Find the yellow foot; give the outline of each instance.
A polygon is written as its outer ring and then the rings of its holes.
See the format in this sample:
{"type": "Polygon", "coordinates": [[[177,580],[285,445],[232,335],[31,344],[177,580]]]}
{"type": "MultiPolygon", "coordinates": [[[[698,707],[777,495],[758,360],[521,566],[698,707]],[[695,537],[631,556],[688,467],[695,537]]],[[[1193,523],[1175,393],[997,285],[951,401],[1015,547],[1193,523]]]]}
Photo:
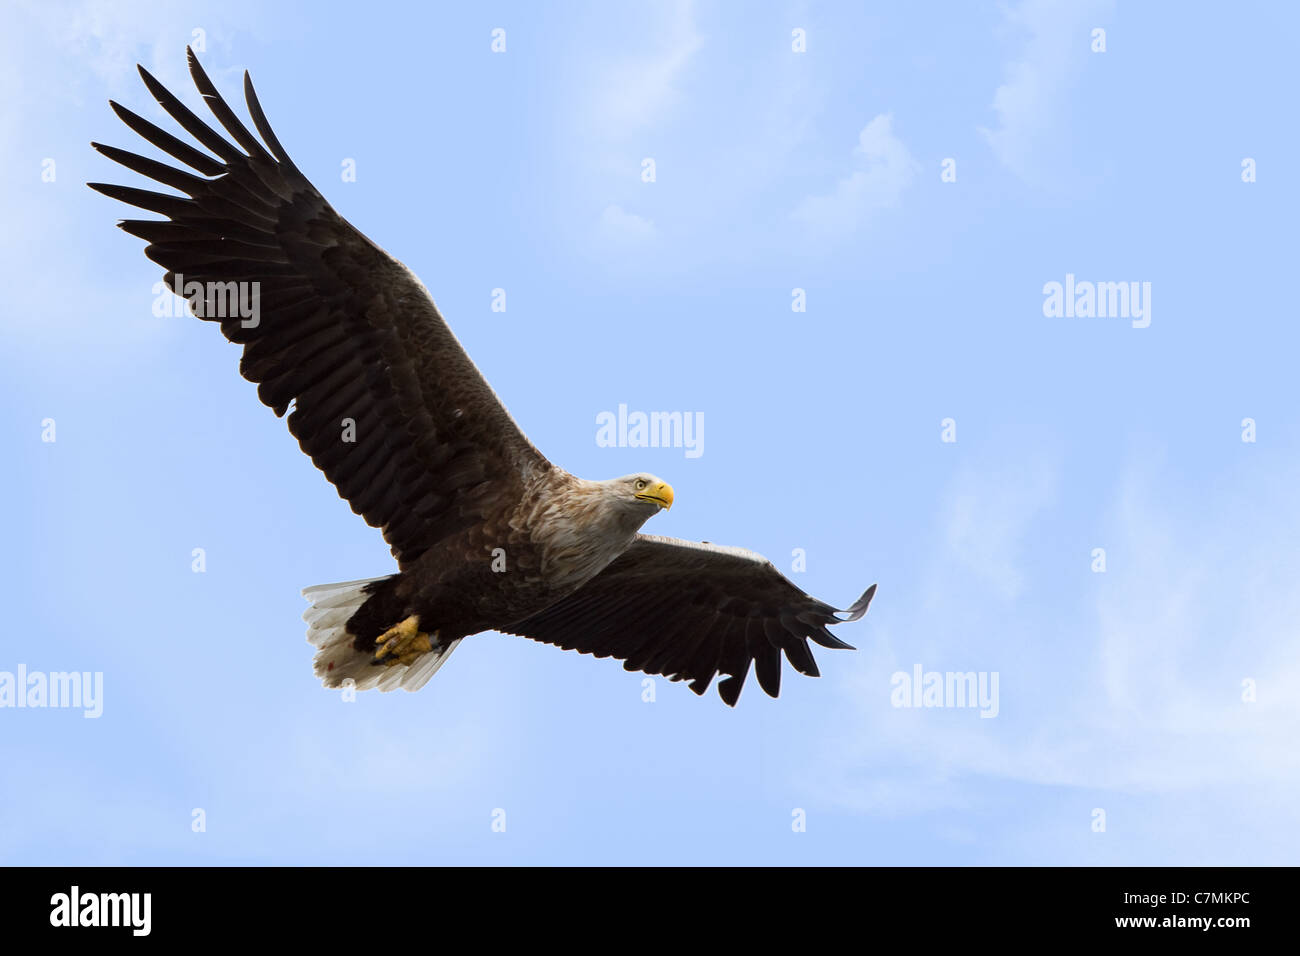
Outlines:
{"type": "Polygon", "coordinates": [[[374,660],[391,667],[400,664],[409,664],[423,654],[432,650],[432,641],[430,635],[419,631],[418,615],[412,615],[388,630],[377,639],[374,660]]]}

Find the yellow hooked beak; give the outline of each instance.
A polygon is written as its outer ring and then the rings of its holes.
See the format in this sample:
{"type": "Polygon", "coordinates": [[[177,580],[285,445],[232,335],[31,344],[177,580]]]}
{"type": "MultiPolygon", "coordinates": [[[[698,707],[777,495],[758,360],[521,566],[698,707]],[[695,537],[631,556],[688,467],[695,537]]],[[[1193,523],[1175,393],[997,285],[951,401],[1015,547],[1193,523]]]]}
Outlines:
{"type": "Polygon", "coordinates": [[[664,509],[670,509],[674,499],[674,493],[672,487],[665,482],[659,481],[634,496],[639,500],[650,501],[655,503],[664,509]]]}

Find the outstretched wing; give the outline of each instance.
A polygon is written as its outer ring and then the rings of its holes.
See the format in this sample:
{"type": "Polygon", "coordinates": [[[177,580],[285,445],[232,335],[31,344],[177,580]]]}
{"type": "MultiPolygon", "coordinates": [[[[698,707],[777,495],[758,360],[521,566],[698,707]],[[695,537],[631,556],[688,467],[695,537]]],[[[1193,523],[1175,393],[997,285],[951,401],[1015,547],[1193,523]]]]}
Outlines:
{"type": "Polygon", "coordinates": [[[551,466],[519,429],[445,323],[426,289],[411,272],[339,216],[290,160],[268,124],[246,73],[244,87],[248,108],[263,143],[251,134],[220,96],[191,51],[187,50],[191,74],[212,113],[236,143],[231,143],[196,116],[142,67],[141,76],[158,103],[212,156],[184,142],[118,104],[109,104],[130,129],[201,175],[113,147],[93,144],[104,155],[175,190],[186,197],[115,185],[88,184],[104,194],[167,217],[164,221],[129,220],[118,223],[124,230],[149,242],[145,254],[167,270],[165,281],[172,290],[187,295],[197,316],[219,322],[225,337],[244,346],[240,372],[259,386],[259,397],[281,417],[291,408],[287,424],[302,448],[369,525],[380,527],[403,567],[444,536],[512,507],[530,478],[551,466]]]}
{"type": "Polygon", "coordinates": [[[544,611],[502,630],[584,653],[622,659],[625,669],[690,681],[691,690],[703,695],[716,673],[728,675],[717,687],[723,700],[734,707],[752,663],[762,689],[773,698],[779,694],[782,650],[795,670],[809,676],[820,676],[806,639],[830,648],[853,649],[830,634],[827,625],[858,620],[865,614],[876,589],[873,584],[853,606],[842,612],[807,595],[760,555],[747,550],[641,534],[623,554],[579,590],[544,611]]]}

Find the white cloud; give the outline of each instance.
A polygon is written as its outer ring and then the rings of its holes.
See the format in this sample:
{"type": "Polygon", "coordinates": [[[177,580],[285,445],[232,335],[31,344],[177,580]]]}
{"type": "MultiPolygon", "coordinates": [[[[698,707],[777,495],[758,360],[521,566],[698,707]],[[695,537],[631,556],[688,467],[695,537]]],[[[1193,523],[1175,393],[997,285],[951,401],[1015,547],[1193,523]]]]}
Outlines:
{"type": "Polygon", "coordinates": [[[795,209],[794,218],[829,236],[838,237],[850,234],[875,212],[898,205],[904,191],[914,178],[918,165],[903,142],[892,131],[892,114],[877,115],[860,133],[858,143],[853,152],[855,164],[859,167],[838,182],[834,191],[828,195],[807,197],[795,209]]]}
{"type": "Polygon", "coordinates": [[[1058,470],[1041,459],[1019,469],[980,473],[964,470],[956,479],[948,504],[946,536],[950,556],[962,570],[990,586],[1004,599],[1012,600],[1022,592],[1023,577],[1020,571],[1022,540],[1036,514],[1054,498],[1058,470]]]}
{"type": "Polygon", "coordinates": [[[639,54],[620,53],[617,59],[611,59],[602,66],[598,82],[593,87],[592,119],[601,135],[612,141],[618,141],[646,127],[662,122],[680,97],[679,81],[693,57],[703,45],[703,39],[696,30],[693,0],[679,0],[665,8],[654,6],[655,18],[663,27],[653,34],[649,51],[639,54]]]}
{"type": "Polygon", "coordinates": [[[574,39],[574,43],[597,53],[586,55],[573,74],[572,104],[566,104],[567,131],[563,137],[571,152],[575,168],[581,169],[574,204],[584,211],[572,219],[577,243],[602,260],[630,242],[643,242],[657,233],[653,221],[625,210],[626,204],[644,204],[651,186],[641,181],[642,161],[664,146],[666,131],[671,127],[680,105],[684,78],[704,41],[697,29],[693,0],[679,0],[670,4],[630,9],[600,30],[574,39]]]}
{"type": "Polygon", "coordinates": [[[1282,812],[1277,796],[1300,784],[1300,662],[1294,652],[1300,597],[1294,586],[1294,542],[1300,539],[1300,508],[1290,490],[1300,478],[1300,462],[1266,483],[1255,470],[1191,486],[1179,469],[1133,463],[1117,485],[1112,505],[1085,540],[1071,544],[1074,582],[1062,587],[1053,546],[1055,522],[1076,523],[1054,509],[1055,470],[1033,460],[966,474],[949,490],[939,548],[922,591],[930,596],[879,629],[849,690],[857,716],[841,736],[826,740],[816,766],[806,770],[825,799],[874,815],[888,816],[1006,801],[1008,783],[1034,787],[1025,798],[1043,820],[1004,820],[1010,838],[1027,827],[1041,827],[1062,844],[1045,851],[1057,862],[1078,861],[1075,834],[1087,834],[1087,808],[1106,793],[1108,805],[1140,800],[1144,816],[1127,821],[1124,853],[1132,862],[1262,861],[1300,849],[1295,837],[1267,847],[1249,842],[1282,812]],[[889,704],[889,675],[919,662],[928,670],[1000,670],[1000,716],[982,721],[973,710],[899,710],[889,704]],[[1057,804],[1049,793],[1085,807],[1073,822],[1053,818],[1057,804]],[[1107,547],[1107,572],[1093,574],[1088,555],[1097,544],[1107,547]],[[1196,829],[1217,819],[1214,840],[1198,844],[1196,829]],[[1258,702],[1243,702],[1243,679],[1255,680],[1258,702]],[[987,601],[976,596],[991,579],[996,587],[987,601]],[[1169,808],[1200,807],[1185,818],[1169,808]],[[1007,504],[1024,499],[1019,514],[1007,504]]]}
{"type": "Polygon", "coordinates": [[[618,204],[611,204],[604,209],[600,218],[600,231],[602,238],[618,242],[643,241],[654,237],[656,229],[653,222],[640,216],[626,211],[618,204]]]}
{"type": "Polygon", "coordinates": [[[1063,3],[1052,0],[1024,0],[1017,6],[1004,8],[1004,28],[1028,34],[1021,57],[1006,65],[1004,83],[996,89],[991,106],[999,119],[995,128],[978,128],[1001,162],[1021,177],[1032,177],[1037,167],[1056,159],[1069,148],[1068,137],[1062,135],[1060,115],[1065,91],[1079,72],[1090,53],[1090,32],[1112,9],[1110,0],[1063,3]]]}

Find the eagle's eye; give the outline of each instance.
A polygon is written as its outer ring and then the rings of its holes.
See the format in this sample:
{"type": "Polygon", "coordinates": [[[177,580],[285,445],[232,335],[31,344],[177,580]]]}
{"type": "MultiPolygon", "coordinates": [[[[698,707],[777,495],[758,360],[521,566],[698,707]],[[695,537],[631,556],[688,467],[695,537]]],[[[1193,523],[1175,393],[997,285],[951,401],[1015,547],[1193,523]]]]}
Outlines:
{"type": "Polygon", "coordinates": [[[638,479],[635,483],[635,489],[639,491],[643,490],[647,485],[646,480],[642,479],[638,479]]]}

